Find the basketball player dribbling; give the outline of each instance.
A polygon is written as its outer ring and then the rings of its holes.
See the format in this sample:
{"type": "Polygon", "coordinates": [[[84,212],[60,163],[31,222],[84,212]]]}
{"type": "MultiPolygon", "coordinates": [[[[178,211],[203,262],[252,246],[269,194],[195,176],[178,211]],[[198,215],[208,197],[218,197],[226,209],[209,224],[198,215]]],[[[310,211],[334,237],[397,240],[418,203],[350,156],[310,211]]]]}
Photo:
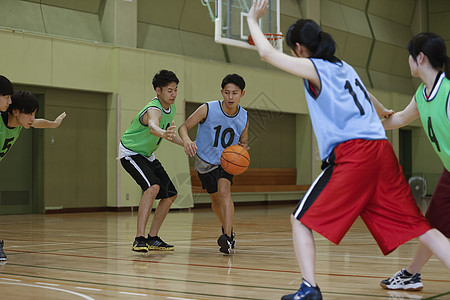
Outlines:
{"type": "Polygon", "coordinates": [[[234,210],[234,204],[231,197],[231,187],[233,176],[225,171],[220,164],[220,156],[224,149],[231,145],[240,144],[248,150],[248,124],[247,111],[239,105],[241,97],[245,95],[245,80],[237,74],[228,74],[223,80],[221,86],[222,100],[213,101],[205,103],[189,116],[179,129],[179,135],[183,141],[186,154],[195,158],[195,169],[198,173],[202,186],[210,195],[212,203],[212,209],[222,225],[222,234],[217,240],[221,253],[230,254],[235,245],[235,238],[233,230],[234,210]],[[198,128],[196,141],[192,141],[188,135],[188,130],[198,124],[198,128]]]}
{"type": "Polygon", "coordinates": [[[264,36],[257,21],[266,13],[268,0],[254,0],[247,19],[250,32],[256,47],[262,59],[281,69],[304,79],[305,92],[310,115],[323,163],[323,171],[312,185],[298,205],[291,217],[294,247],[303,279],[300,289],[294,293],[283,296],[282,300],[296,299],[321,300],[322,296],[315,280],[315,247],[312,229],[335,243],[339,243],[358,216],[362,218],[385,256],[393,251],[400,245],[416,237],[424,244],[450,269],[450,242],[437,230],[432,228],[422,214],[416,204],[406,180],[379,118],[391,115],[392,111],[386,110],[366,89],[358,75],[351,66],[335,57],[335,43],[331,36],[323,31],[313,20],[301,19],[294,23],[286,33],[286,42],[291,49],[292,57],[274,49],[264,36]]]}

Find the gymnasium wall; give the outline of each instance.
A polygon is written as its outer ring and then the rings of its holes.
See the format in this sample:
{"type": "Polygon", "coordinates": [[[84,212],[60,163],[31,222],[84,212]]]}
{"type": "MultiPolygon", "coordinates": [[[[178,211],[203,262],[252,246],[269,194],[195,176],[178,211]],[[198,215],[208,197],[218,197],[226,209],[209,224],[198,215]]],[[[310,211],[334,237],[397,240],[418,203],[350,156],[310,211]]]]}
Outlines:
{"type": "MultiPolygon", "coordinates": [[[[270,130],[288,127],[279,145],[263,144],[276,154],[284,144],[289,144],[284,154],[277,156],[279,167],[296,165],[298,172],[298,184],[310,184],[321,166],[312,134],[301,81],[262,62],[254,51],[218,45],[212,39],[213,26],[207,10],[198,0],[141,0],[132,2],[134,10],[121,0],[81,0],[77,1],[47,0],[24,1],[16,0],[0,0],[0,41],[5,47],[0,47],[0,73],[10,78],[14,83],[45,89],[45,117],[52,119],[62,108],[76,108],[76,112],[69,113],[61,128],[45,131],[44,141],[48,141],[54,135],[66,142],[60,144],[46,145],[44,149],[44,208],[65,207],[126,207],[139,205],[141,191],[128,174],[121,169],[116,160],[117,136],[124,132],[135,115],[154,95],[151,80],[154,74],[162,68],[170,69],[177,73],[180,81],[175,122],[179,126],[193,105],[220,98],[220,83],[224,75],[236,72],[247,80],[247,93],[240,104],[250,110],[272,112],[270,130]],[[88,145],[95,136],[103,136],[95,141],[101,144],[99,155],[104,157],[103,165],[95,165],[88,145]],[[79,145],[78,124],[86,122],[86,150],[79,145]],[[74,169],[76,174],[57,173],[58,168],[74,169]],[[120,26],[135,19],[135,27],[120,26]],[[101,172],[96,175],[88,173],[93,166],[101,172]],[[170,8],[171,16],[164,16],[166,5],[170,8]],[[99,118],[97,125],[89,123],[92,118],[99,118]],[[116,103],[119,94],[121,101],[119,111],[116,103]],[[91,186],[82,180],[99,183],[91,186]],[[127,35],[123,32],[126,27],[131,31],[127,35]],[[62,148],[53,152],[55,145],[62,148]],[[71,196],[64,196],[66,190],[71,196]]],[[[440,12],[449,13],[449,2],[432,0],[426,2],[410,0],[395,1],[375,0],[366,1],[336,0],[306,1],[282,0],[282,27],[286,27],[301,16],[316,15],[322,22],[323,28],[333,34],[338,45],[338,55],[356,67],[370,91],[388,107],[399,111],[407,105],[417,84],[409,75],[405,46],[429,6],[430,16],[440,16],[440,12]]],[[[180,195],[173,207],[191,207],[193,203],[188,173],[189,160],[181,147],[165,141],[158,151],[157,156],[176,183],[180,195]]],[[[421,151],[433,152],[417,120],[409,127],[414,131],[413,142],[414,172],[441,173],[441,162],[431,155],[424,157],[421,151]]],[[[267,155],[258,145],[251,154],[256,166],[263,165],[267,155]]],[[[450,26],[437,25],[433,20],[429,25],[448,39],[450,26]]],[[[393,145],[397,142],[395,133],[387,132],[393,145]]],[[[255,131],[255,136],[264,136],[255,131]]]]}

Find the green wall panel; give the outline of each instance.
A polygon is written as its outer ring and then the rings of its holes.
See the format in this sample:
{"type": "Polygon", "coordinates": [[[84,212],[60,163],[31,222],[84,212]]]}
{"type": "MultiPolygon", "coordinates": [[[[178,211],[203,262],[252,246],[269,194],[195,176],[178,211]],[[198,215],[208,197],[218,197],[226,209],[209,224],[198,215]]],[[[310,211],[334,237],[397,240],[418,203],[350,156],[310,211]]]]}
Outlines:
{"type": "Polygon", "coordinates": [[[43,15],[46,33],[65,37],[69,37],[92,41],[103,41],[102,37],[98,15],[79,11],[51,6],[42,5],[42,15],[43,15]]]}
{"type": "Polygon", "coordinates": [[[110,91],[113,77],[112,60],[112,54],[111,47],[90,44],[59,40],[54,40],[52,50],[52,85],[63,87],[68,87],[76,89],[85,89],[95,91],[110,91]]]}
{"type": "Polygon", "coordinates": [[[12,28],[35,32],[45,32],[45,26],[43,21],[39,4],[35,3],[22,1],[12,0],[1,0],[0,3],[1,8],[0,11],[0,25],[3,27],[10,27],[12,28]]]}
{"type": "Polygon", "coordinates": [[[49,39],[38,36],[20,33],[19,32],[13,33],[6,31],[0,31],[0,39],[3,45],[9,45],[0,48],[0,57],[1,55],[0,65],[1,73],[10,78],[11,81],[25,84],[44,85],[50,85],[52,76],[51,69],[52,55],[52,43],[49,39]]]}

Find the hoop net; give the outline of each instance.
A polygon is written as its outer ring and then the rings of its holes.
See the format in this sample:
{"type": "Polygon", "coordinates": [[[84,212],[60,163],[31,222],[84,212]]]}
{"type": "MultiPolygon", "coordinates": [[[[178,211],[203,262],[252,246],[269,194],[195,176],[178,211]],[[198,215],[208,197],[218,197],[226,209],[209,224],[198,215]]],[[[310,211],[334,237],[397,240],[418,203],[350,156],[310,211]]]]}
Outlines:
{"type": "MultiPolygon", "coordinates": [[[[269,33],[264,34],[264,35],[273,47],[279,50],[280,51],[282,51],[282,45],[283,37],[285,37],[281,34],[269,33]]],[[[251,35],[249,35],[248,39],[248,43],[253,46],[255,45],[253,39],[251,35]]]]}

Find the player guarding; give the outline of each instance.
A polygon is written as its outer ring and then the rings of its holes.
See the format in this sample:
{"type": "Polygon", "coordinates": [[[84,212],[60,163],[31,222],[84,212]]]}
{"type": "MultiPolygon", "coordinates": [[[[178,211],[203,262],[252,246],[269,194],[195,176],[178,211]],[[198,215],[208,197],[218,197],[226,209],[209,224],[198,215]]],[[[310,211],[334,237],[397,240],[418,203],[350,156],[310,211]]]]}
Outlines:
{"type": "Polygon", "coordinates": [[[304,85],[307,102],[323,165],[323,171],[312,185],[298,205],[291,217],[294,247],[303,279],[300,289],[294,293],[282,297],[283,300],[297,299],[321,300],[322,296],[315,279],[315,246],[312,230],[316,231],[334,243],[338,244],[359,215],[363,219],[385,256],[400,245],[416,237],[430,249],[446,266],[450,268],[450,243],[438,230],[432,229],[418,208],[396,157],[379,118],[391,114],[366,89],[358,75],[351,66],[335,56],[335,43],[331,36],[322,30],[313,20],[301,19],[291,25],[286,34],[286,41],[291,50],[292,56],[284,54],[273,48],[264,36],[257,21],[266,13],[268,0],[254,0],[247,19],[250,32],[261,58],[277,67],[304,79],[304,85]],[[378,116],[374,108],[378,108],[378,116]]]}
{"type": "Polygon", "coordinates": [[[162,70],[154,76],[152,83],[157,96],[153,99],[137,114],[124,134],[119,145],[119,156],[122,166],[133,178],[143,191],[138,210],[137,233],[131,250],[138,252],[147,252],[152,250],[173,251],[175,246],[165,243],[158,235],[159,230],[177,196],[176,189],[163,167],[154,154],[162,142],[162,138],[183,146],[183,142],[176,134],[174,123],[175,107],[174,102],[176,98],[179,80],[172,71],[162,70]],[[156,209],[148,236],[145,237],[146,226],[152,210],[154,199],[161,199],[156,209]]]}
{"type": "Polygon", "coordinates": [[[202,183],[202,187],[210,194],[212,209],[222,225],[222,233],[217,242],[222,253],[229,254],[235,246],[235,236],[233,231],[234,209],[234,204],[231,197],[231,187],[233,176],[225,171],[220,164],[220,156],[224,149],[231,145],[240,144],[248,150],[248,126],[247,111],[239,105],[241,97],[245,95],[245,80],[237,74],[229,74],[222,80],[221,89],[223,100],[212,101],[203,104],[192,114],[188,118],[179,128],[179,134],[184,143],[184,148],[187,155],[195,157],[195,168],[202,183]],[[198,124],[196,141],[192,141],[188,135],[188,130],[198,124]]]}
{"type": "MultiPolygon", "coordinates": [[[[410,70],[413,77],[419,77],[423,82],[417,90],[410,103],[403,111],[396,113],[382,122],[386,129],[398,128],[406,125],[420,117],[422,124],[435,151],[443,163],[444,168],[431,199],[426,215],[431,225],[443,233],[446,237],[450,239],[450,100],[450,59],[446,54],[446,47],[443,38],[433,33],[419,33],[408,44],[410,70]],[[445,65],[445,74],[441,71],[445,65]]],[[[392,277],[381,282],[381,286],[388,289],[421,290],[423,286],[420,275],[420,271],[433,254],[425,244],[420,243],[413,261],[406,269],[402,269],[392,277]]]]}

